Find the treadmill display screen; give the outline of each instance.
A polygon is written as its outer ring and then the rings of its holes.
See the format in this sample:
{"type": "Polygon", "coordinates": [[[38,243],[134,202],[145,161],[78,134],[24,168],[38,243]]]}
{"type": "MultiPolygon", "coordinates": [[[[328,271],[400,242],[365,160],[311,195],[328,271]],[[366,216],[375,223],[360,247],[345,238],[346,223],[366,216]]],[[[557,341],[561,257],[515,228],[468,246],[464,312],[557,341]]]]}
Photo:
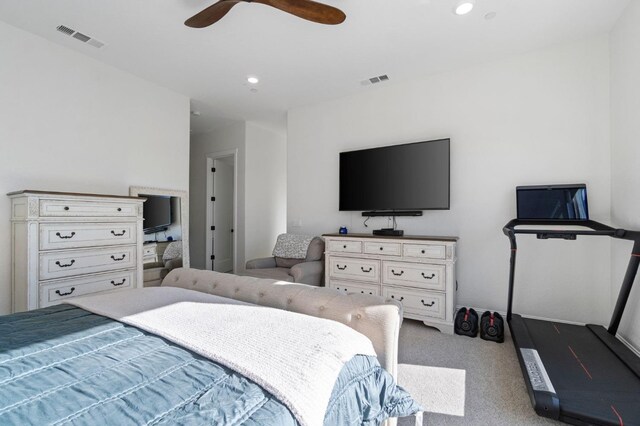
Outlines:
{"type": "Polygon", "coordinates": [[[531,186],[520,186],[516,188],[517,198],[517,215],[518,219],[540,220],[589,220],[586,185],[582,184],[571,185],[531,186]]]}

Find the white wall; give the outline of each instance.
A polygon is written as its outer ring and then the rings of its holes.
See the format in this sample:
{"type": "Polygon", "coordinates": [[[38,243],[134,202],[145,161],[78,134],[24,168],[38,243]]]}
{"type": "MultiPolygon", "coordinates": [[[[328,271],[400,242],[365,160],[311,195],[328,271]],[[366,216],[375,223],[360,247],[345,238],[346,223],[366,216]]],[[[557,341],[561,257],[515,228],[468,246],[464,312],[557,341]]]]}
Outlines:
{"type": "Polygon", "coordinates": [[[237,257],[234,261],[236,271],[244,265],[245,241],[245,227],[244,223],[245,211],[245,152],[246,127],[244,122],[239,122],[208,133],[193,135],[191,139],[190,157],[191,159],[190,178],[190,244],[191,266],[195,268],[204,269],[206,264],[206,225],[207,199],[206,184],[208,176],[207,163],[207,155],[214,153],[233,150],[237,150],[238,154],[237,162],[238,166],[237,175],[237,202],[238,226],[235,230],[237,245],[236,249],[237,257]]]}
{"type": "Polygon", "coordinates": [[[191,140],[190,203],[190,239],[192,266],[196,268],[204,268],[206,259],[206,207],[207,203],[206,188],[207,171],[206,160],[208,154],[238,149],[237,215],[238,214],[236,234],[237,246],[235,264],[236,271],[242,271],[247,260],[257,257],[270,256],[276,236],[286,230],[286,136],[253,123],[240,122],[205,134],[194,135],[191,140]]]}
{"type": "Polygon", "coordinates": [[[286,136],[252,123],[247,123],[246,144],[246,239],[246,260],[271,256],[277,235],[286,231],[287,187],[286,173],[287,169],[286,158],[286,136]]]}
{"type": "MultiPolygon", "coordinates": [[[[610,158],[608,38],[604,36],[580,42],[557,46],[468,69],[429,77],[419,81],[364,88],[362,94],[291,110],[288,115],[288,231],[319,234],[336,231],[343,223],[353,232],[365,232],[359,213],[338,212],[338,152],[348,150],[447,137],[451,137],[451,211],[426,211],[421,218],[398,218],[399,227],[410,234],[459,236],[458,304],[506,310],[509,245],[500,228],[515,215],[515,185],[583,182],[588,183],[592,218],[607,222],[610,214],[610,158]]],[[[607,322],[610,299],[610,265],[610,243],[596,238],[574,241],[542,241],[524,237],[520,242],[515,309],[519,313],[584,322],[607,322]]],[[[371,219],[366,232],[386,225],[385,219],[371,219]]]]}
{"type": "MultiPolygon", "coordinates": [[[[80,54],[0,22],[0,163],[0,194],[22,189],[69,191],[127,195],[130,185],[188,189],[189,102],[187,98],[110,67],[80,54]]],[[[0,314],[9,313],[11,300],[10,279],[10,247],[9,198],[0,195],[0,235],[4,236],[0,253],[0,314]]]]}
{"type": "MultiPolygon", "coordinates": [[[[621,17],[611,34],[611,112],[612,168],[612,219],[615,225],[623,228],[640,230],[640,71],[640,2],[632,1],[621,17]]],[[[620,330],[621,335],[640,349],[640,281],[636,280],[620,330]]],[[[628,242],[614,241],[612,253],[612,298],[617,296],[631,251],[632,245],[628,242]]]]}

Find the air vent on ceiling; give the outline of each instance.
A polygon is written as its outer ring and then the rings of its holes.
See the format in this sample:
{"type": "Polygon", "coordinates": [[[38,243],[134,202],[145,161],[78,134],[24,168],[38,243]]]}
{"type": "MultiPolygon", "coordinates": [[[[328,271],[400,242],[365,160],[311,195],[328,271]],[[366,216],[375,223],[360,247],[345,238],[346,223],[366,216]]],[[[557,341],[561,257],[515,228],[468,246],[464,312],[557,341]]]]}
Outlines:
{"type": "Polygon", "coordinates": [[[365,86],[373,84],[377,84],[379,83],[388,81],[389,79],[388,75],[383,75],[374,77],[361,81],[361,85],[365,86]]]}
{"type": "Polygon", "coordinates": [[[87,41],[87,44],[97,48],[102,48],[104,45],[104,43],[92,38],[91,39],[87,41]]]}
{"type": "Polygon", "coordinates": [[[67,35],[71,35],[75,32],[74,30],[63,25],[61,25],[57,27],[57,29],[58,31],[63,33],[67,35]]]}
{"type": "Polygon", "coordinates": [[[75,39],[92,46],[96,48],[102,48],[104,45],[104,43],[96,39],[86,35],[64,25],[60,25],[56,29],[60,32],[75,39]]]}
{"type": "Polygon", "coordinates": [[[72,37],[81,41],[85,43],[91,39],[91,37],[89,37],[79,32],[76,32],[72,37]]]}

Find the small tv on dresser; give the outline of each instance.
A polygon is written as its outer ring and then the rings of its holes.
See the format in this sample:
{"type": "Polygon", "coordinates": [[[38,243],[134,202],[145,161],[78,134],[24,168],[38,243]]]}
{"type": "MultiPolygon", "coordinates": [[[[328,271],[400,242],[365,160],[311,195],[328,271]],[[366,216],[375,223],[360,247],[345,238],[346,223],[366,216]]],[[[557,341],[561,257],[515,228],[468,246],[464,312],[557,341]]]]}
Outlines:
{"type": "Polygon", "coordinates": [[[339,211],[346,211],[389,211],[398,212],[416,210],[448,210],[450,206],[450,139],[435,140],[381,147],[340,153],[339,211]]]}

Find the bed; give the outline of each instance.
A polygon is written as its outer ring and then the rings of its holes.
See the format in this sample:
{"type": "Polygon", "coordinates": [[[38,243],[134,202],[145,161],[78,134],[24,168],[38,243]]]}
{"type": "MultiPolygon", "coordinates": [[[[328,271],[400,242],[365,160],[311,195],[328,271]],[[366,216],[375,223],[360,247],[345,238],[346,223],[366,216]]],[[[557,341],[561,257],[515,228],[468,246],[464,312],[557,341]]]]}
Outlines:
{"type": "Polygon", "coordinates": [[[0,424],[158,424],[301,425],[380,424],[389,418],[416,414],[416,423],[421,422],[421,407],[393,380],[397,370],[397,342],[402,310],[396,303],[368,295],[344,295],[328,289],[183,268],[172,271],[158,288],[139,289],[69,300],[67,304],[0,317],[0,424]]]}

